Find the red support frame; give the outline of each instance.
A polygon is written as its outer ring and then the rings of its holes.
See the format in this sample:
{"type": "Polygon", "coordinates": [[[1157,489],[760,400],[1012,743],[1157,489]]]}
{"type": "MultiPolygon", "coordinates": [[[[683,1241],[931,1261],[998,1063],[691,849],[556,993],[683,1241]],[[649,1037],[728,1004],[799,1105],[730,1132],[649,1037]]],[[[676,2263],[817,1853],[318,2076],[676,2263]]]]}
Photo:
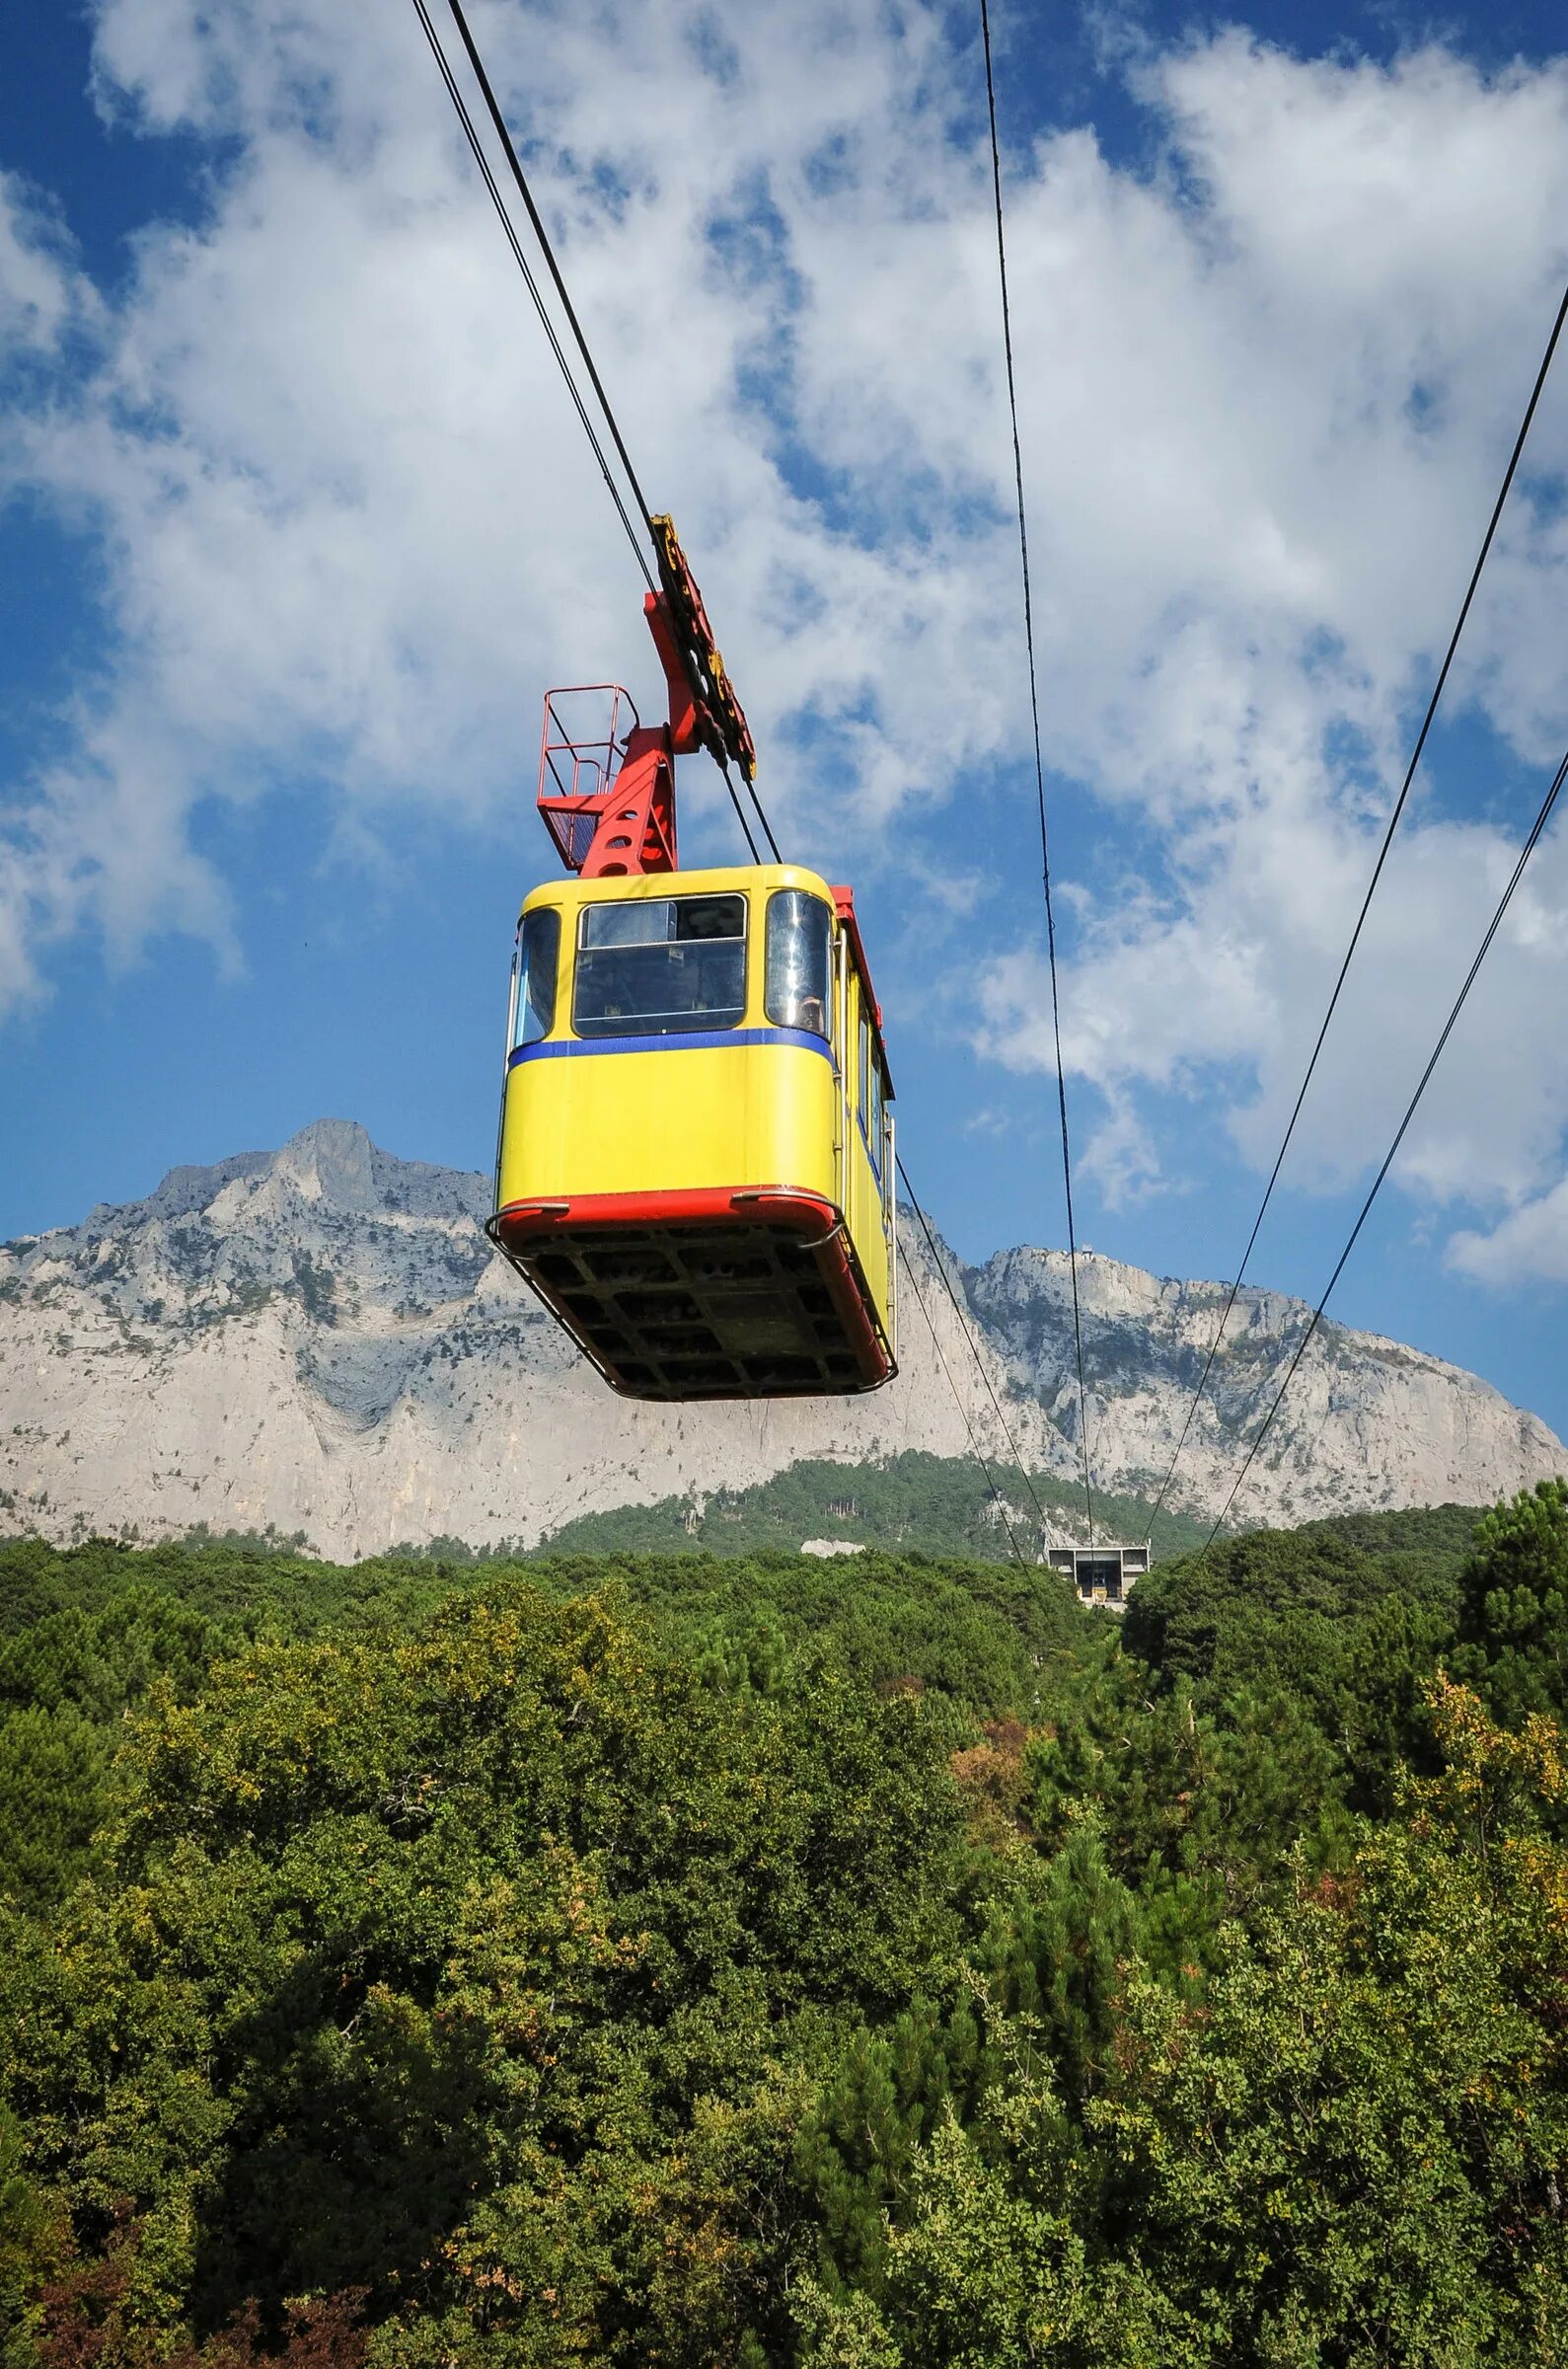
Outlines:
{"type": "Polygon", "coordinates": [[[596,690],[610,699],[609,726],[585,740],[569,736],[557,703],[573,694],[557,690],[547,695],[538,805],[566,868],[588,879],[669,873],[677,869],[674,757],[701,745],[697,709],[670,627],[663,595],[648,594],[643,605],[666,677],[670,722],[662,726],[642,726],[628,693],[616,685],[574,687],[574,691],[596,690]],[[630,708],[635,722],[624,733],[619,730],[622,701],[630,708]],[[571,787],[564,786],[563,765],[569,762],[571,787]]]}
{"type": "Polygon", "coordinates": [[[733,756],[749,780],[756,769],[751,734],[712,642],[702,600],[668,518],[654,520],[662,589],[644,596],[644,612],[665,676],[668,723],[643,726],[628,694],[617,685],[579,686],[546,695],[538,806],[564,865],[587,879],[662,874],[677,870],[675,758],[707,745],[721,762],[733,756]],[[587,739],[568,733],[556,703],[590,691],[610,698],[609,726],[587,739]],[[621,701],[632,710],[633,726],[621,731],[621,701]]]}

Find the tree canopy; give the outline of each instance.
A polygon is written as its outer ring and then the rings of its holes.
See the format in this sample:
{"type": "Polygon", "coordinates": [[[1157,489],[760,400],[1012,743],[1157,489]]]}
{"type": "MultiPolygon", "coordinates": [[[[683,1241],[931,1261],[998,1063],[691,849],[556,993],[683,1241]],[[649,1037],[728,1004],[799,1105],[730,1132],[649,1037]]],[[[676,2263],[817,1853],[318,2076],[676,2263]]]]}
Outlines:
{"type": "Polygon", "coordinates": [[[393,1559],[343,1569],[239,1540],[162,1550],[0,1548],[0,2361],[7,2368],[548,2369],[587,2360],[793,2369],[964,2368],[1551,2363],[1568,2354],[1568,1780],[1563,1628],[1568,1491],[1553,1484],[1474,1521],[1455,1512],[1259,1534],[1156,1569],[1118,1626],[1080,1607],[1053,1573],[894,1557],[563,1556],[485,1567],[393,1559]]]}

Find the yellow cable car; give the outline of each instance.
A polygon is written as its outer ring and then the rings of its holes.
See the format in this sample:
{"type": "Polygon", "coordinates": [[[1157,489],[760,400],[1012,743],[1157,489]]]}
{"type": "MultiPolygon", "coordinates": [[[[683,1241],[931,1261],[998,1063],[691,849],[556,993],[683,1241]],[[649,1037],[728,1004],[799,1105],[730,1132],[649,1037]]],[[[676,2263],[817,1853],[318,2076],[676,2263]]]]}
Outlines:
{"type": "Polygon", "coordinates": [[[491,1236],[613,1387],[629,1396],[675,1400],[840,1394],[877,1388],[895,1373],[893,1130],[881,1023],[850,891],[784,862],[680,873],[675,862],[673,756],[704,743],[747,761],[751,744],[673,534],[663,520],[662,590],[645,604],[672,695],[669,726],[619,728],[623,693],[609,685],[610,726],[593,741],[570,737],[557,692],[547,700],[540,806],[567,865],[580,876],[537,887],[523,903],[514,966],[491,1236]]]}

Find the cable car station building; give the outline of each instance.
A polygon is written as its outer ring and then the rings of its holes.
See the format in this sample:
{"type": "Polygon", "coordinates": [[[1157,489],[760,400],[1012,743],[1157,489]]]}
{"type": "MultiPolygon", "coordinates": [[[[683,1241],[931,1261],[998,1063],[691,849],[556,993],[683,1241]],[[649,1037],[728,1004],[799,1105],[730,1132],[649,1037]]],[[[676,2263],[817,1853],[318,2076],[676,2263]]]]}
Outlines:
{"type": "Polygon", "coordinates": [[[1051,1568],[1059,1570],[1073,1582],[1082,1603],[1120,1612],[1137,1582],[1150,1568],[1150,1541],[1138,1545],[1097,1544],[1090,1547],[1073,1545],[1047,1546],[1046,1560],[1051,1568]]]}

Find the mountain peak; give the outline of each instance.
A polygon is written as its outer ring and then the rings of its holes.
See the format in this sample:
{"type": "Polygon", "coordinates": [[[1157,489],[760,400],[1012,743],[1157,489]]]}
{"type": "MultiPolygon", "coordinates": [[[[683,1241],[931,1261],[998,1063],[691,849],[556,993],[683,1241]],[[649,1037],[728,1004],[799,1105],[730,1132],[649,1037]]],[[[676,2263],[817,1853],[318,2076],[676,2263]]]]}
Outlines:
{"type": "Polygon", "coordinates": [[[387,1157],[379,1153],[364,1126],[354,1121],[324,1116],[298,1131],[272,1156],[271,1173],[289,1180],[307,1199],[319,1199],[341,1210],[364,1211],[376,1205],[381,1196],[377,1168],[387,1157]]]}
{"type": "Polygon", "coordinates": [[[220,1224],[236,1228],[241,1207],[277,1214],[308,1203],[324,1217],[411,1215],[447,1223],[484,1218],[488,1190],[481,1175],[404,1159],[380,1149],[360,1122],[325,1116],[296,1131],[278,1150],[250,1152],[207,1165],[183,1165],[170,1171],[147,1198],[121,1206],[100,1205],[87,1222],[98,1234],[116,1222],[169,1221],[215,1210],[220,1224]]]}

